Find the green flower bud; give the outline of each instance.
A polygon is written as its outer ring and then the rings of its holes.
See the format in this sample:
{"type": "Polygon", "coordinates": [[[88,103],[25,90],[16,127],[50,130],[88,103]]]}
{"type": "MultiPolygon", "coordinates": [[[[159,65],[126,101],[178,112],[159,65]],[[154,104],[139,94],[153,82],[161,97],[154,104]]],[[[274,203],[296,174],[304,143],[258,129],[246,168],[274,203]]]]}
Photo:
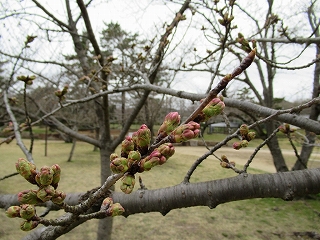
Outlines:
{"type": "Polygon", "coordinates": [[[247,147],[249,143],[247,140],[242,140],[241,143],[242,148],[243,147],[247,147]]]}
{"type": "Polygon", "coordinates": [[[54,195],[55,194],[55,190],[53,186],[49,185],[50,186],[45,186],[39,189],[37,193],[37,197],[43,201],[44,202],[51,200],[51,199],[54,195]]]}
{"type": "Polygon", "coordinates": [[[212,99],[209,104],[205,107],[197,117],[195,120],[197,122],[204,122],[213,117],[221,114],[225,107],[225,106],[224,102],[219,98],[217,97],[213,99],[212,99]]]}
{"type": "Polygon", "coordinates": [[[167,114],[164,120],[164,121],[160,127],[158,131],[158,138],[161,139],[165,137],[175,129],[180,123],[180,115],[177,113],[179,112],[169,112],[171,113],[167,114]]]}
{"type": "Polygon", "coordinates": [[[249,132],[246,137],[247,140],[250,141],[254,139],[256,135],[256,133],[254,132],[249,132]]]}
{"type": "Polygon", "coordinates": [[[39,223],[38,221],[25,221],[21,223],[20,228],[21,230],[25,231],[29,231],[37,227],[39,223]]]}
{"type": "Polygon", "coordinates": [[[13,206],[9,207],[6,211],[6,216],[10,218],[20,217],[20,206],[13,206]]]}
{"type": "Polygon", "coordinates": [[[127,157],[129,153],[129,152],[134,150],[134,144],[133,139],[129,136],[127,137],[122,141],[121,146],[121,157],[127,157]]]}
{"type": "Polygon", "coordinates": [[[121,180],[121,183],[120,188],[124,193],[129,194],[131,193],[134,187],[135,183],[135,179],[134,175],[126,174],[128,175],[123,176],[121,180]]]}
{"type": "Polygon", "coordinates": [[[61,173],[61,169],[59,165],[57,164],[53,164],[55,165],[51,166],[51,170],[53,171],[53,176],[51,185],[56,189],[58,186],[58,184],[60,180],[61,173]]]}
{"type": "Polygon", "coordinates": [[[25,190],[23,191],[18,193],[18,201],[23,204],[31,204],[36,205],[34,204],[42,203],[41,198],[40,200],[37,196],[37,191],[35,190],[25,190]]]}
{"type": "Polygon", "coordinates": [[[22,176],[29,182],[33,184],[36,184],[35,177],[37,173],[36,172],[36,166],[30,162],[22,158],[19,158],[17,163],[16,164],[16,169],[18,173],[22,176]]]}
{"type": "Polygon", "coordinates": [[[123,207],[122,207],[120,203],[115,203],[111,205],[107,210],[107,215],[109,216],[113,216],[111,217],[122,215],[125,211],[123,207]]]}
{"type": "Polygon", "coordinates": [[[58,205],[64,204],[63,203],[64,199],[66,198],[66,194],[62,191],[56,190],[54,194],[51,199],[52,202],[58,205]]]}
{"type": "Polygon", "coordinates": [[[113,159],[110,164],[110,169],[111,167],[112,172],[117,173],[123,173],[127,171],[128,171],[129,167],[129,164],[128,159],[127,159],[123,157],[119,157],[114,159],[113,159]]]}
{"type": "MultiPolygon", "coordinates": [[[[162,164],[167,161],[166,160],[164,156],[161,156],[161,154],[158,156],[151,156],[151,153],[149,156],[143,159],[139,162],[139,172],[148,171],[155,166],[160,165],[160,163],[162,164]]],[[[158,152],[154,150],[152,154],[155,155],[154,153],[158,152]]]]}
{"type": "Polygon", "coordinates": [[[249,130],[248,126],[246,124],[242,124],[239,129],[240,135],[242,136],[246,136],[248,134],[249,130]]]}
{"type": "Polygon", "coordinates": [[[111,161],[119,157],[118,154],[114,153],[113,152],[110,156],[110,161],[111,161]]]}
{"type": "Polygon", "coordinates": [[[191,121],[189,123],[181,125],[171,132],[170,137],[170,141],[174,143],[184,142],[194,138],[198,137],[198,136],[200,132],[200,126],[198,123],[191,121]]]}
{"type": "Polygon", "coordinates": [[[143,124],[138,131],[133,133],[132,135],[132,139],[134,143],[137,150],[143,155],[146,153],[150,145],[151,137],[151,132],[149,128],[144,124],[143,124]]]}
{"type": "Polygon", "coordinates": [[[49,167],[47,166],[43,166],[37,174],[35,178],[35,179],[39,186],[47,186],[51,184],[53,180],[54,171],[49,167]]]}
{"type": "Polygon", "coordinates": [[[128,160],[129,167],[131,167],[133,164],[138,162],[139,160],[140,162],[141,156],[140,152],[136,151],[130,151],[127,158],[128,160]]]}
{"type": "Polygon", "coordinates": [[[31,219],[35,216],[36,212],[34,205],[27,204],[23,204],[22,206],[21,204],[20,211],[20,217],[26,220],[30,220],[31,219]]]}

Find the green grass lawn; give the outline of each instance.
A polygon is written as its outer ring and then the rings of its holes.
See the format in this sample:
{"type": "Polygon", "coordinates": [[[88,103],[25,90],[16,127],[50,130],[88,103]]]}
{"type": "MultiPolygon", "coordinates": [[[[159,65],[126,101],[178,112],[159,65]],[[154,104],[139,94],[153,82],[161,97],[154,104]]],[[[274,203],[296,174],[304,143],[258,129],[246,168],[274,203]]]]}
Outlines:
{"type": "MultiPolygon", "coordinates": [[[[288,202],[277,199],[253,199],[222,204],[213,209],[206,207],[197,207],[173,210],[164,217],[159,213],[138,214],[127,217],[114,217],[113,239],[196,239],[307,239],[295,237],[293,232],[318,232],[320,216],[320,202],[316,200],[299,200],[288,202]]],[[[34,156],[37,166],[59,164],[63,170],[59,189],[68,192],[83,192],[98,186],[100,182],[99,175],[99,152],[93,152],[93,146],[78,141],[72,163],[67,161],[71,145],[60,141],[49,141],[48,156],[44,157],[44,141],[36,140],[34,148],[34,156]]],[[[166,163],[140,175],[148,189],[154,189],[179,184],[190,166],[199,155],[195,152],[187,152],[187,147],[177,147],[176,154],[166,163]]],[[[235,173],[230,170],[221,168],[218,161],[209,156],[198,168],[192,177],[192,182],[209,180],[235,176],[235,173]]],[[[1,153],[1,161],[0,178],[4,176],[15,172],[15,163],[19,157],[24,157],[14,141],[10,145],[2,145],[0,149],[1,153]]],[[[20,219],[10,219],[5,216],[3,208],[0,212],[0,239],[11,240],[21,239],[26,233],[19,229],[20,219]]],[[[97,220],[92,220],[78,227],[59,239],[78,240],[95,239],[97,226],[97,220]]],[[[16,176],[0,181],[0,194],[12,194],[33,187],[20,176],[16,176]]],[[[51,212],[48,217],[59,217],[64,212],[51,212]]],[[[262,173],[263,171],[250,168],[250,173],[262,173]]],[[[242,158],[241,151],[237,151],[238,158],[242,158]]],[[[38,212],[42,213],[43,209],[39,208],[38,212]]],[[[236,151],[229,148],[225,148],[229,151],[236,151]]],[[[115,191],[119,191],[118,183],[115,191]]],[[[207,151],[203,147],[203,152],[207,151]]]]}

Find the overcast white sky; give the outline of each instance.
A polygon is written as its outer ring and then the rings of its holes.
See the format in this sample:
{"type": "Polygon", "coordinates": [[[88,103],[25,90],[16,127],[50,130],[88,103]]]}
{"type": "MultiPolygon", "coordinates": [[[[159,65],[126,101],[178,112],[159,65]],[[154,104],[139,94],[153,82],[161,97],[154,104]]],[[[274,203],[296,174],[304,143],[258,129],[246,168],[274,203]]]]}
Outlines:
{"type": "MultiPolygon", "coordinates": [[[[110,0],[97,4],[93,3],[89,10],[90,17],[97,36],[101,30],[104,21],[107,23],[111,21],[120,23],[125,30],[133,32],[138,31],[142,37],[151,39],[164,22],[170,22],[175,13],[179,9],[179,5],[170,4],[166,5],[160,0],[153,1],[147,0],[110,0]]],[[[311,95],[314,67],[313,66],[306,69],[297,71],[279,71],[276,77],[274,88],[275,97],[285,97],[290,101],[303,98],[309,98],[311,95]]],[[[192,74],[181,74],[179,79],[173,86],[173,88],[200,93],[205,91],[210,80],[210,74],[205,74],[194,73],[192,74]]],[[[299,23],[301,16],[300,12],[304,9],[305,4],[309,2],[308,0],[284,0],[275,2],[279,5],[273,9],[295,11],[297,17],[288,19],[290,25],[294,22],[299,23]]],[[[42,1],[49,5],[53,14],[65,21],[65,13],[63,0],[58,1],[42,1]]],[[[315,56],[315,48],[309,48],[302,56],[299,62],[293,63],[294,65],[304,64],[311,61],[315,56]]],[[[238,0],[239,3],[250,4],[250,8],[256,8],[257,13],[262,10],[266,1],[260,0],[252,1],[238,0]]],[[[250,26],[239,16],[235,14],[239,31],[244,32],[250,32],[250,26]]],[[[200,41],[194,40],[199,36],[190,34],[183,41],[200,45],[200,41]]],[[[289,55],[295,52],[301,50],[301,46],[294,46],[283,53],[283,56],[289,55]]],[[[236,89],[243,86],[236,82],[232,82],[231,88],[236,89]]],[[[250,69],[251,76],[256,76],[258,86],[258,79],[254,69],[250,69]]],[[[30,35],[37,35],[31,27],[28,33],[30,35]]],[[[236,67],[238,63],[232,62],[230,67],[236,67]]],[[[12,37],[19,37],[17,34],[12,32],[12,37]]],[[[207,48],[211,46],[196,46],[207,48]]],[[[67,53],[69,47],[64,47],[67,53]]],[[[292,15],[292,12],[288,12],[287,15],[292,15]]],[[[186,14],[190,17],[190,11],[186,14]]],[[[260,19],[264,19],[264,14],[260,19]]],[[[57,49],[63,45],[58,45],[57,49]]],[[[184,24],[187,25],[188,20],[184,24]]]]}

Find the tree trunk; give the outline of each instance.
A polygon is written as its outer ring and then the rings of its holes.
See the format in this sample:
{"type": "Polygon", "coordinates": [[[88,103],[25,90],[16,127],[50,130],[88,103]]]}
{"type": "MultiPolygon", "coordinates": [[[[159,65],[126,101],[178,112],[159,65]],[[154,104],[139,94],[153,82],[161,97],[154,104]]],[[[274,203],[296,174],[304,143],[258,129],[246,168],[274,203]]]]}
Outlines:
{"type": "MultiPolygon", "coordinates": [[[[101,173],[101,185],[104,183],[108,176],[112,174],[109,163],[110,161],[110,156],[114,151],[114,149],[109,149],[106,145],[108,144],[104,144],[104,146],[100,149],[101,173]]],[[[97,236],[97,240],[109,240],[111,239],[112,225],[112,218],[110,217],[108,218],[100,219],[99,222],[97,236]]],[[[114,186],[113,188],[110,190],[114,190],[114,186]]]]}
{"type": "MultiPolygon", "coordinates": [[[[277,172],[285,172],[289,170],[285,162],[285,160],[282,154],[282,152],[280,148],[278,140],[276,134],[274,137],[270,139],[270,140],[267,144],[271,153],[273,160],[273,162],[277,172]]],[[[272,121],[266,123],[267,134],[268,136],[275,130],[274,121],[272,121]]]]}

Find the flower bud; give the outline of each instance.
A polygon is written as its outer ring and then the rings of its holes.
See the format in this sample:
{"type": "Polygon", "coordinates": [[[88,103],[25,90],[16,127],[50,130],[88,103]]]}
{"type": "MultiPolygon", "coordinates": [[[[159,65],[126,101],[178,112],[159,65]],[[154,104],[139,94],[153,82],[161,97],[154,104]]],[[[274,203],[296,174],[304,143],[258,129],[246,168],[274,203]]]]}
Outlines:
{"type": "Polygon", "coordinates": [[[133,133],[132,138],[135,145],[138,151],[143,155],[146,153],[150,145],[151,137],[151,132],[149,128],[144,124],[143,124],[138,131],[133,133]]]}
{"type": "Polygon", "coordinates": [[[141,156],[140,152],[136,151],[130,151],[127,158],[128,160],[128,164],[130,168],[133,164],[138,162],[139,160],[140,162],[141,156]]]}
{"type": "Polygon", "coordinates": [[[42,202],[37,196],[37,191],[35,190],[25,190],[23,191],[18,193],[18,201],[23,204],[34,204],[42,203],[42,202]]]}
{"type": "Polygon", "coordinates": [[[229,168],[229,164],[227,162],[221,161],[223,162],[220,162],[221,167],[225,168],[229,168]]]}
{"type": "Polygon", "coordinates": [[[241,143],[242,148],[243,147],[247,147],[249,143],[247,140],[242,140],[241,143]]]}
{"type": "Polygon", "coordinates": [[[101,205],[101,206],[100,210],[103,211],[104,211],[110,207],[113,203],[113,199],[110,197],[108,197],[104,199],[101,205]]]}
{"type": "Polygon", "coordinates": [[[229,162],[228,158],[224,155],[222,155],[221,158],[222,161],[228,163],[229,163],[229,162]]]}
{"type": "Polygon", "coordinates": [[[191,121],[189,123],[181,125],[171,132],[170,137],[171,142],[175,143],[184,142],[194,138],[198,137],[198,136],[200,132],[200,126],[198,123],[191,121]]]}
{"type": "Polygon", "coordinates": [[[23,158],[19,158],[17,163],[16,164],[16,169],[18,173],[22,176],[29,182],[33,184],[36,184],[35,177],[37,173],[36,172],[36,166],[32,163],[23,158]]]}
{"type": "Polygon", "coordinates": [[[127,171],[128,171],[129,167],[129,164],[128,159],[127,159],[123,157],[119,157],[114,159],[113,159],[110,164],[110,169],[111,167],[112,172],[117,173],[123,173],[127,171]]]}
{"type": "Polygon", "coordinates": [[[53,164],[55,165],[51,166],[51,170],[53,171],[53,177],[51,185],[56,189],[58,186],[59,180],[60,182],[61,169],[59,165],[57,164],[53,164]]]}
{"type": "Polygon", "coordinates": [[[55,190],[53,186],[49,185],[50,186],[46,186],[39,189],[37,193],[37,197],[43,201],[44,202],[51,200],[51,199],[54,195],[55,194],[55,190]]]}
{"type": "Polygon", "coordinates": [[[242,136],[246,136],[248,134],[249,130],[248,126],[246,124],[242,124],[239,129],[240,135],[242,136]]]}
{"type": "Polygon", "coordinates": [[[131,137],[130,136],[126,137],[122,142],[121,147],[121,157],[127,157],[129,153],[129,152],[134,150],[134,143],[131,137]]]}
{"type": "Polygon", "coordinates": [[[40,170],[35,177],[35,179],[39,186],[47,186],[51,184],[53,180],[54,171],[49,167],[47,166],[43,166],[40,170]]]}
{"type": "Polygon", "coordinates": [[[23,204],[22,206],[21,204],[20,211],[20,217],[26,220],[30,220],[31,219],[35,216],[36,212],[34,205],[27,204],[23,204]]]}
{"type": "Polygon", "coordinates": [[[111,217],[122,215],[125,211],[123,207],[122,207],[120,203],[115,203],[111,205],[107,210],[107,215],[109,216],[113,216],[111,217]]]}
{"type": "Polygon", "coordinates": [[[160,127],[158,131],[158,138],[161,139],[165,137],[175,129],[180,123],[180,115],[177,113],[179,112],[169,112],[171,113],[167,114],[164,120],[164,121],[160,127]]]}
{"type": "Polygon", "coordinates": [[[6,211],[6,216],[10,218],[20,217],[20,206],[13,206],[9,207],[6,211]]]}
{"type": "Polygon", "coordinates": [[[128,174],[123,177],[122,176],[120,188],[124,193],[129,194],[131,193],[134,187],[135,183],[135,179],[134,175],[133,175],[128,174]]]}
{"type": "Polygon", "coordinates": [[[162,155],[167,159],[171,157],[175,152],[175,151],[174,147],[172,143],[166,143],[161,145],[157,148],[158,150],[161,154],[162,155]]]}
{"type": "Polygon", "coordinates": [[[197,122],[204,122],[211,118],[220,114],[221,114],[225,107],[225,106],[224,102],[219,98],[217,97],[211,100],[210,103],[205,106],[205,107],[197,117],[195,120],[197,122]]]}
{"type": "Polygon", "coordinates": [[[62,191],[56,190],[54,194],[51,199],[52,202],[58,205],[61,205],[66,197],[66,194],[62,191]]]}
{"type": "Polygon", "coordinates": [[[113,152],[110,156],[110,161],[114,161],[113,160],[119,157],[118,154],[114,153],[113,152]]]}
{"type": "Polygon", "coordinates": [[[247,140],[250,141],[254,139],[256,135],[256,133],[254,132],[249,132],[246,137],[247,140]]]}
{"type": "Polygon", "coordinates": [[[242,146],[240,142],[234,142],[233,144],[233,148],[236,150],[240,150],[238,149],[242,148],[242,146]]]}
{"type": "Polygon", "coordinates": [[[29,231],[37,227],[39,223],[38,221],[25,221],[21,223],[20,228],[21,230],[25,231],[29,231]]]}

